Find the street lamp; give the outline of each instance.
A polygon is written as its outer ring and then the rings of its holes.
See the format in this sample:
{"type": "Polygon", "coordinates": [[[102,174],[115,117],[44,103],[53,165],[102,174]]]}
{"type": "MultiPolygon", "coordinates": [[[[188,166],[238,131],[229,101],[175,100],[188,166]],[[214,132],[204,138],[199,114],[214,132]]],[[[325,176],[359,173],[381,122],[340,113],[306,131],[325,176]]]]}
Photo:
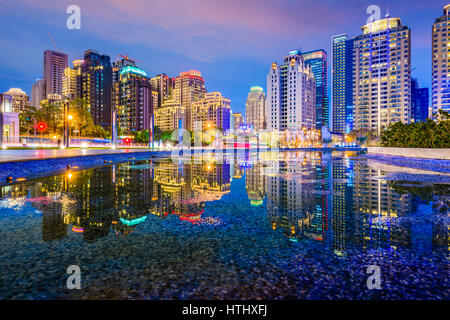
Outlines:
{"type": "Polygon", "coordinates": [[[70,134],[70,125],[73,118],[73,116],[69,114],[67,117],[66,135],[67,138],[66,143],[66,147],[69,148],[70,134]]]}

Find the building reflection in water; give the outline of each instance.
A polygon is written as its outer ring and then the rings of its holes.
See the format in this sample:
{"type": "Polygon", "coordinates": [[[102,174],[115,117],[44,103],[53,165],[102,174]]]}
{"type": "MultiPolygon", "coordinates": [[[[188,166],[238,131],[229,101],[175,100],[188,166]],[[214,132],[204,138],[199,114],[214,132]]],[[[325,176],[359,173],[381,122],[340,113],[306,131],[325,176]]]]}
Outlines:
{"type": "MultiPolygon", "coordinates": [[[[282,153],[277,161],[269,161],[265,163],[256,163],[246,170],[246,190],[251,204],[262,205],[266,196],[267,215],[274,230],[280,230],[290,240],[296,242],[303,238],[322,242],[328,245],[335,255],[342,256],[352,247],[377,252],[390,252],[400,247],[414,248],[414,250],[431,250],[436,247],[448,246],[445,234],[448,234],[448,228],[438,223],[430,216],[438,214],[435,203],[442,201],[431,198],[423,201],[423,197],[413,196],[402,188],[394,188],[390,182],[378,178],[385,174],[369,166],[365,160],[354,161],[350,159],[357,154],[347,152],[334,154],[310,153],[282,153]]],[[[443,194],[448,194],[448,187],[443,194]]]]}
{"type": "Polygon", "coordinates": [[[219,224],[221,219],[209,217],[202,220],[205,202],[219,200],[225,194],[230,193],[230,165],[209,163],[193,164],[175,164],[168,161],[155,163],[148,161],[144,163],[128,163],[81,171],[69,171],[65,174],[9,186],[1,187],[1,201],[17,201],[21,199],[23,203],[30,203],[42,216],[42,236],[44,241],[58,240],[66,237],[69,224],[72,232],[82,234],[85,241],[92,242],[109,234],[111,229],[117,234],[126,235],[134,231],[137,225],[145,221],[149,214],[165,217],[169,215],[176,215],[181,219],[196,224],[219,224]]]}
{"type": "Polygon", "coordinates": [[[351,247],[363,249],[389,252],[400,247],[412,247],[418,250],[429,251],[436,247],[448,246],[448,226],[437,222],[432,217],[448,209],[448,188],[442,192],[442,197],[425,199],[394,183],[377,178],[384,174],[361,160],[350,159],[356,154],[347,153],[325,154],[319,153],[283,152],[276,155],[260,156],[261,161],[254,160],[252,155],[246,154],[232,163],[218,164],[206,161],[201,163],[174,163],[170,161],[144,161],[119,164],[83,171],[68,171],[66,174],[0,187],[0,207],[18,207],[30,205],[42,214],[42,237],[44,241],[60,240],[70,233],[81,234],[85,241],[92,242],[113,232],[118,235],[125,236],[132,232],[151,215],[163,218],[174,215],[193,224],[221,224],[221,217],[204,217],[205,203],[219,200],[230,191],[231,180],[245,177],[245,187],[249,201],[248,205],[266,211],[268,222],[275,232],[281,232],[288,239],[295,242],[305,239],[321,243],[337,256],[344,256],[351,247]],[[414,223],[419,218],[423,218],[420,223],[414,223]]]}

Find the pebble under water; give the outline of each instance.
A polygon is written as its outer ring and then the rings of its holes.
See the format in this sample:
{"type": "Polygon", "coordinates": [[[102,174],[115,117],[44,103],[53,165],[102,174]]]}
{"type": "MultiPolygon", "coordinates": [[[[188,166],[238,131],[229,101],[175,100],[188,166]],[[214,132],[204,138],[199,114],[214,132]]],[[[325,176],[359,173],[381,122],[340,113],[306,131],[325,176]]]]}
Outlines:
{"type": "Polygon", "coordinates": [[[285,152],[278,154],[243,155],[225,163],[207,159],[174,163],[169,159],[153,159],[116,164],[87,170],[69,170],[64,174],[17,182],[0,187],[0,299],[449,299],[449,235],[450,179],[438,184],[426,181],[422,175],[420,181],[383,180],[385,173],[375,168],[362,156],[347,153],[285,152]],[[80,266],[81,273],[81,289],[67,289],[68,276],[67,268],[72,265],[80,266]],[[372,265],[379,267],[381,289],[368,289],[371,275],[367,268],[372,265]]]}

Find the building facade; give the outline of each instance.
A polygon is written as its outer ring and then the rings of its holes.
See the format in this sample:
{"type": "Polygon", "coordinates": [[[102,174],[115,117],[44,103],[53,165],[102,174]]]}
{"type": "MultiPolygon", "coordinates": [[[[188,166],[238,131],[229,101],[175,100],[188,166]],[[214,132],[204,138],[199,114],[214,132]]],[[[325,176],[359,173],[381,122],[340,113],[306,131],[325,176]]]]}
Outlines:
{"type": "Polygon", "coordinates": [[[387,18],[374,21],[362,27],[363,34],[356,37],[354,41],[354,91],[353,95],[354,107],[354,129],[371,130],[379,135],[382,129],[394,122],[410,123],[411,118],[411,52],[410,29],[402,25],[400,18],[387,18]]]}
{"type": "Polygon", "coordinates": [[[240,113],[234,113],[231,115],[232,121],[232,127],[234,131],[235,131],[239,130],[240,126],[244,124],[245,124],[245,120],[243,115],[240,113]]]}
{"type": "Polygon", "coordinates": [[[152,92],[150,82],[145,71],[137,67],[132,66],[128,66],[120,70],[119,80],[113,83],[113,107],[116,111],[117,119],[117,126],[121,129],[123,133],[129,134],[133,131],[149,130],[153,128],[152,123],[153,109],[152,92]]]}
{"type": "Polygon", "coordinates": [[[44,99],[45,91],[45,80],[43,79],[38,79],[32,86],[30,101],[31,106],[38,108],[40,107],[40,102],[44,99]]]}
{"type": "Polygon", "coordinates": [[[281,66],[274,62],[267,76],[267,128],[273,131],[277,131],[300,130],[304,128],[311,129],[316,127],[316,83],[310,66],[307,65],[298,50],[292,50],[285,58],[281,66]]]}
{"type": "Polygon", "coordinates": [[[9,143],[19,143],[19,120],[18,113],[13,112],[13,99],[10,95],[4,94],[0,94],[0,146],[9,143]]]}
{"type": "Polygon", "coordinates": [[[256,86],[250,87],[251,88],[246,101],[246,113],[245,111],[246,124],[254,126],[252,127],[257,131],[267,129],[266,101],[266,97],[262,87],[256,86]]]}
{"type": "Polygon", "coordinates": [[[63,83],[62,96],[69,99],[72,99],[77,97],[77,79],[80,74],[78,73],[81,71],[80,68],[75,69],[69,67],[64,70],[63,83]]]}
{"type": "Polygon", "coordinates": [[[192,102],[192,119],[191,128],[195,131],[200,131],[215,128],[220,129],[225,131],[230,129],[231,104],[230,99],[223,97],[220,92],[206,93],[204,98],[196,102],[192,102]],[[202,123],[202,128],[198,127],[199,123],[202,123]]]}
{"type": "Polygon", "coordinates": [[[62,79],[64,74],[64,70],[68,67],[68,56],[64,53],[48,50],[44,51],[43,70],[43,78],[45,82],[45,93],[42,99],[46,99],[49,94],[57,94],[62,95],[62,79]]]}
{"type": "Polygon", "coordinates": [[[329,127],[329,110],[328,87],[328,76],[327,53],[322,49],[302,53],[302,55],[306,64],[310,66],[315,79],[316,87],[316,129],[321,130],[323,126],[329,127]]]}
{"type": "Polygon", "coordinates": [[[442,16],[437,18],[434,23],[432,29],[432,91],[431,89],[432,101],[430,111],[430,115],[437,113],[438,110],[442,110],[450,112],[450,80],[448,77],[448,70],[450,67],[450,61],[448,58],[450,51],[448,34],[449,28],[449,24],[450,4],[444,7],[443,14],[442,16]]]}
{"type": "Polygon", "coordinates": [[[162,105],[161,107],[154,109],[155,127],[159,127],[161,131],[172,131],[178,129],[180,120],[182,121],[184,118],[184,111],[180,104],[171,99],[167,99],[162,105]]]}
{"type": "Polygon", "coordinates": [[[411,102],[412,108],[411,112],[414,122],[418,122],[425,121],[429,116],[429,92],[428,88],[421,88],[419,83],[417,79],[412,78],[411,89],[411,102]]]}
{"type": "Polygon", "coordinates": [[[203,78],[200,72],[196,70],[191,70],[187,72],[182,72],[175,80],[174,92],[173,97],[174,101],[181,105],[183,109],[184,116],[183,123],[183,128],[186,129],[192,130],[192,104],[203,99],[206,93],[205,83],[203,78]]]}
{"type": "Polygon", "coordinates": [[[353,39],[351,39],[345,34],[332,37],[332,68],[331,72],[332,76],[332,94],[331,123],[332,131],[344,134],[351,132],[353,129],[353,39]]]}
{"type": "Polygon", "coordinates": [[[29,96],[22,90],[18,88],[12,88],[9,90],[4,94],[9,95],[12,97],[12,112],[19,113],[21,113],[27,110],[30,104],[29,96]]]}
{"type": "Polygon", "coordinates": [[[96,51],[92,50],[88,50],[84,52],[84,58],[83,63],[79,65],[80,70],[80,75],[77,81],[77,96],[86,100],[88,109],[92,116],[95,124],[105,128],[111,126],[111,107],[112,101],[111,97],[112,91],[112,68],[109,56],[100,54],[96,51]]]}
{"type": "Polygon", "coordinates": [[[171,78],[167,75],[163,73],[157,75],[150,80],[152,86],[152,90],[153,90],[158,93],[157,94],[157,104],[155,104],[155,109],[161,107],[165,100],[170,99],[172,99],[173,95],[173,90],[175,85],[175,81],[174,78],[171,78]]]}

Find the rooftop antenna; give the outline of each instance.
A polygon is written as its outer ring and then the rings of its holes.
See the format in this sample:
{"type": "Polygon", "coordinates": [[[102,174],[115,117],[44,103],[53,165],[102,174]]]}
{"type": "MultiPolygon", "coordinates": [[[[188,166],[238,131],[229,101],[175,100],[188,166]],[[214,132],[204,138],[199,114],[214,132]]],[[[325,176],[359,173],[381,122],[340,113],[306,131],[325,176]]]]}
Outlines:
{"type": "Polygon", "coordinates": [[[386,18],[390,18],[390,15],[388,7],[387,9],[386,18]]]}
{"type": "Polygon", "coordinates": [[[62,50],[58,48],[57,47],[49,31],[47,29],[48,36],[49,34],[50,39],[52,42],[55,48],[55,50],[61,52],[62,50]]]}

